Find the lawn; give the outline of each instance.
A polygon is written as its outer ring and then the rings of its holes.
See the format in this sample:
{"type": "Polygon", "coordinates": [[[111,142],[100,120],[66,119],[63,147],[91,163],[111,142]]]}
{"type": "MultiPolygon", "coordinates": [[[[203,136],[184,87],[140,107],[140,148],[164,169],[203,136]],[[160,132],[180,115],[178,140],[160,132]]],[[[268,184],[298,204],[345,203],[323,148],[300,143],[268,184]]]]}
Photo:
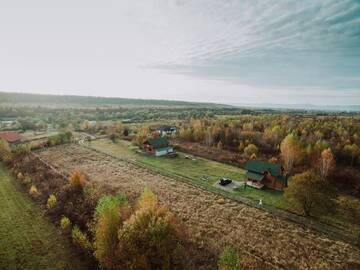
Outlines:
{"type": "Polygon", "coordinates": [[[29,130],[25,132],[21,134],[21,135],[25,141],[37,140],[50,137],[58,134],[60,132],[54,131],[49,131],[51,132],[43,131],[31,131],[29,130]]]}
{"type": "Polygon", "coordinates": [[[0,164],[0,265],[0,269],[25,269],[29,270],[34,269],[54,269],[58,270],[63,269],[87,269],[85,265],[81,261],[73,251],[71,246],[68,240],[58,233],[55,227],[44,218],[39,208],[20,190],[17,181],[11,178],[2,164],[0,164]]]}
{"type": "MultiPolygon", "coordinates": [[[[206,159],[197,157],[193,160],[184,158],[187,154],[179,152],[179,156],[175,158],[157,157],[136,153],[137,147],[133,146],[130,142],[122,140],[114,143],[106,139],[99,140],[92,141],[90,146],[93,148],[119,158],[135,161],[151,169],[165,173],[171,176],[179,176],[196,183],[201,183],[201,185],[213,190],[214,184],[218,181],[219,177],[227,177],[242,183],[245,179],[245,170],[237,167],[206,159]],[[202,176],[207,176],[206,181],[202,176]]],[[[233,191],[225,191],[240,198],[246,198],[256,202],[262,201],[263,205],[277,208],[292,212],[295,212],[285,199],[282,191],[278,191],[265,188],[260,190],[248,186],[244,189],[242,185],[233,191]]],[[[339,215],[329,214],[331,215],[318,217],[317,220],[337,227],[350,232],[354,229],[354,225],[339,215]]]]}
{"type": "MultiPolygon", "coordinates": [[[[210,160],[202,158],[195,157],[195,160],[185,158],[186,154],[180,152],[178,158],[156,157],[136,153],[137,147],[131,145],[131,143],[126,141],[121,140],[116,143],[104,139],[104,140],[91,141],[91,147],[110,154],[117,157],[134,160],[137,162],[153,169],[159,170],[171,175],[183,177],[206,186],[206,185],[211,186],[218,181],[219,177],[227,177],[242,183],[245,179],[245,170],[237,167],[210,160]]],[[[263,204],[285,209],[289,209],[284,199],[282,192],[268,189],[260,190],[249,187],[244,188],[240,187],[231,193],[256,201],[262,200],[263,204]]]]}
{"type": "Polygon", "coordinates": [[[221,177],[227,177],[239,181],[243,181],[245,172],[243,169],[233,166],[209,160],[203,158],[195,157],[183,153],[179,153],[178,157],[173,158],[163,157],[157,157],[149,155],[139,154],[135,152],[137,147],[132,146],[128,141],[118,141],[117,143],[113,143],[109,140],[99,140],[91,142],[92,147],[101,151],[104,151],[112,155],[123,158],[132,159],[140,163],[172,175],[184,177],[193,181],[205,181],[209,184],[213,184],[221,177]],[[184,158],[187,156],[192,158],[184,158]]]}

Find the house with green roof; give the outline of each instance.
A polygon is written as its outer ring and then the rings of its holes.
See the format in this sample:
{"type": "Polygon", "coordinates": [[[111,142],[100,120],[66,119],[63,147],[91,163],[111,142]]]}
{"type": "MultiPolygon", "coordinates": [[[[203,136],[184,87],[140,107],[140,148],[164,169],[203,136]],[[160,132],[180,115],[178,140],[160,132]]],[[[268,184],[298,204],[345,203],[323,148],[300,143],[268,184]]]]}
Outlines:
{"type": "Polygon", "coordinates": [[[170,155],[174,153],[173,147],[171,147],[166,137],[160,137],[158,138],[153,138],[145,140],[143,144],[143,149],[147,152],[156,156],[161,156],[170,155]]]}
{"type": "Polygon", "coordinates": [[[263,161],[255,160],[250,160],[245,164],[245,169],[247,170],[246,174],[247,180],[246,185],[256,188],[260,189],[266,186],[266,187],[278,190],[283,190],[287,185],[287,176],[284,171],[283,165],[263,161]]]}

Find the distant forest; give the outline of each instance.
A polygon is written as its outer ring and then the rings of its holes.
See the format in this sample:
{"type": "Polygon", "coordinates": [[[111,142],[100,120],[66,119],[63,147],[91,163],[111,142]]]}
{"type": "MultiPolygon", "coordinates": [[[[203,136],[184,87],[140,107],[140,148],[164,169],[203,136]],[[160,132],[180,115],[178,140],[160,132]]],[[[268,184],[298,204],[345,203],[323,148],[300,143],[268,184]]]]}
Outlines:
{"type": "Polygon", "coordinates": [[[80,105],[86,107],[90,106],[91,107],[98,106],[102,107],[111,106],[138,106],[142,107],[151,106],[159,106],[198,107],[229,107],[231,106],[211,103],[202,103],[178,101],[147,99],[135,99],[108,97],[79,96],[67,95],[52,95],[36,94],[16,93],[0,92],[0,104],[10,104],[42,106],[70,107],[76,105],[80,105]]]}

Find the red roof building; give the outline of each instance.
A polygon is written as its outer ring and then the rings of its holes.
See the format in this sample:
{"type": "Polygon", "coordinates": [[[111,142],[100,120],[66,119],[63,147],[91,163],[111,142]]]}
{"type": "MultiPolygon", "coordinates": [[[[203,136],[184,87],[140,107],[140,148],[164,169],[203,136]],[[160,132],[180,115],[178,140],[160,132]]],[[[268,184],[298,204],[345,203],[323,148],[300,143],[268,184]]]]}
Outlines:
{"type": "Polygon", "coordinates": [[[0,139],[4,140],[11,144],[15,144],[20,142],[21,141],[21,137],[18,133],[14,132],[0,132],[0,139]]]}

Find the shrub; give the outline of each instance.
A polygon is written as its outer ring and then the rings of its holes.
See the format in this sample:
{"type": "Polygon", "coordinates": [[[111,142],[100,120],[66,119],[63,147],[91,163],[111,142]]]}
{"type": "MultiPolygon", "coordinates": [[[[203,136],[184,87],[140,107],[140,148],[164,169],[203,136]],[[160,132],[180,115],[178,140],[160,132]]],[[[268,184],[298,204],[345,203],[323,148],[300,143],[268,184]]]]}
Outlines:
{"type": "Polygon", "coordinates": [[[6,163],[10,162],[12,160],[13,156],[12,152],[11,151],[10,145],[5,141],[0,139],[0,161],[4,161],[6,163]]]}
{"type": "Polygon", "coordinates": [[[72,172],[69,179],[70,184],[73,188],[81,190],[85,187],[87,180],[87,175],[82,172],[78,170],[77,170],[73,172],[72,172]]]}
{"type": "Polygon", "coordinates": [[[105,196],[100,199],[96,208],[95,213],[95,223],[96,221],[95,229],[94,254],[97,259],[101,265],[108,269],[112,269],[117,266],[116,248],[119,242],[117,236],[119,228],[122,226],[124,220],[129,216],[130,210],[127,206],[127,200],[124,194],[119,194],[115,196],[105,196]]]}
{"type": "Polygon", "coordinates": [[[47,204],[47,208],[49,209],[53,208],[56,204],[57,203],[57,199],[55,195],[53,194],[52,194],[48,197],[47,204]]]}
{"type": "Polygon", "coordinates": [[[346,217],[354,223],[359,224],[360,224],[360,200],[356,198],[348,196],[341,196],[338,201],[339,203],[340,209],[343,215],[344,213],[346,217]]]}
{"type": "Polygon", "coordinates": [[[92,246],[86,234],[85,234],[81,231],[77,225],[75,225],[72,230],[72,235],[71,233],[73,244],[84,251],[88,251],[91,250],[92,246]]]}
{"type": "Polygon", "coordinates": [[[154,194],[148,189],[146,189],[140,199],[136,211],[128,220],[124,222],[123,227],[118,231],[119,243],[117,253],[123,269],[174,269],[174,262],[178,256],[177,251],[182,247],[184,231],[178,220],[175,217],[167,208],[159,205],[154,194]]]}
{"type": "Polygon", "coordinates": [[[218,266],[219,270],[239,270],[241,269],[240,264],[239,257],[236,251],[233,247],[226,247],[220,255],[218,263],[218,266]]]}
{"type": "Polygon", "coordinates": [[[17,174],[17,178],[20,180],[24,179],[24,177],[22,173],[20,172],[17,174]]]}
{"type": "Polygon", "coordinates": [[[40,194],[38,190],[35,185],[32,185],[29,190],[29,194],[33,197],[38,197],[40,194]]]}
{"type": "Polygon", "coordinates": [[[61,218],[60,222],[60,226],[62,230],[68,232],[70,230],[71,226],[71,222],[69,218],[65,216],[61,218]]]}

